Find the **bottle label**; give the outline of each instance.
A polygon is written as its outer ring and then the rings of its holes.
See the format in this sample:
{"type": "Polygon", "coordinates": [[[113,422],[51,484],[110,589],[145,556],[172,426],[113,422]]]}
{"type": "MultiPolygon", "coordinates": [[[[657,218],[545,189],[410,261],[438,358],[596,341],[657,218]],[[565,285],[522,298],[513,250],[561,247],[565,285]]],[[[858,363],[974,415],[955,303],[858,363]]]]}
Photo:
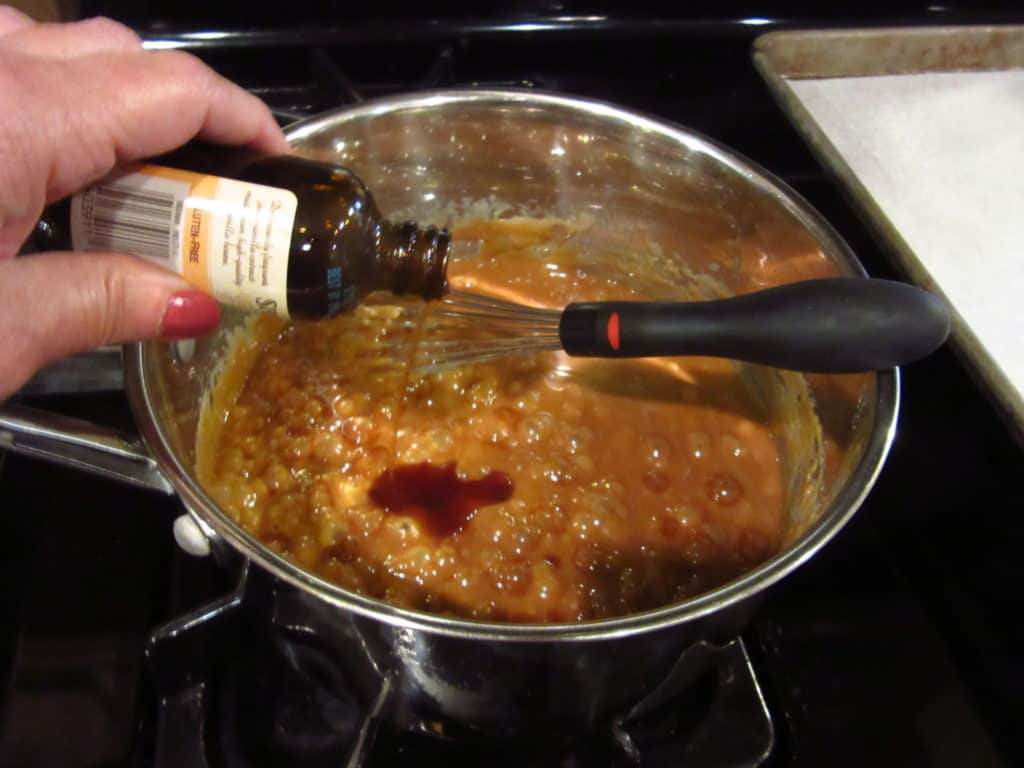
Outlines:
{"type": "Polygon", "coordinates": [[[71,209],[72,246],[75,250],[118,251],[133,254],[182,275],[188,282],[214,295],[221,302],[250,310],[272,312],[287,318],[287,267],[297,204],[296,195],[289,190],[152,165],[139,165],[111,176],[73,197],[71,209]]]}

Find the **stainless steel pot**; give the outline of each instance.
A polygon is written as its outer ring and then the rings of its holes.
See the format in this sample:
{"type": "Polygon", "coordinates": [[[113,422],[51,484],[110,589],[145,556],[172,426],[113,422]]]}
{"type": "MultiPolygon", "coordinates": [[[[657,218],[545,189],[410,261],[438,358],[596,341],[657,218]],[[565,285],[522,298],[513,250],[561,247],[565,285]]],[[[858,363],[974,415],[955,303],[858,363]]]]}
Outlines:
{"type": "MultiPolygon", "coordinates": [[[[612,713],[625,713],[653,689],[668,695],[682,684],[679,655],[696,642],[728,638],[743,627],[760,593],[812,556],[844,525],[866,496],[881,467],[894,434],[899,390],[896,370],[862,377],[793,377],[780,429],[789,447],[790,527],[786,549],[756,570],[697,599],[641,614],[585,624],[533,626],[471,622],[396,608],[326,583],[272,552],[235,524],[199,486],[193,471],[198,413],[240,318],[228,316],[220,333],[195,343],[128,345],[124,351],[125,383],[142,441],[106,434],[93,427],[8,407],[0,417],[0,444],[177,495],[216,554],[246,558],[289,585],[288,598],[305,625],[339,650],[367,691],[390,690],[389,698],[430,718],[506,735],[530,728],[576,730],[612,713]]],[[[683,128],[600,103],[561,96],[511,91],[442,91],[395,97],[327,113],[292,126],[287,133],[300,154],[349,166],[369,184],[384,211],[442,225],[465,214],[593,216],[595,231],[666,260],[672,279],[731,293],[804,277],[838,273],[864,275],[854,256],[819,214],[777,179],[729,150],[683,128]]],[[[784,375],[761,370],[761,378],[784,375]]]]}

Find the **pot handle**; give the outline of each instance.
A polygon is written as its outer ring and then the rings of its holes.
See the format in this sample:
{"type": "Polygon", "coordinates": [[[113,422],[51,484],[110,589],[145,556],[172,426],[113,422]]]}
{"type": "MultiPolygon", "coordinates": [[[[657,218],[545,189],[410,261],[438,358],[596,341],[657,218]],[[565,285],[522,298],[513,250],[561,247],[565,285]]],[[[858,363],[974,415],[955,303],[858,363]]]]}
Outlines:
{"type": "Polygon", "coordinates": [[[173,486],[160,470],[157,463],[140,440],[86,421],[21,406],[8,404],[0,408],[0,446],[22,454],[43,459],[170,495],[175,493],[173,486]]]}

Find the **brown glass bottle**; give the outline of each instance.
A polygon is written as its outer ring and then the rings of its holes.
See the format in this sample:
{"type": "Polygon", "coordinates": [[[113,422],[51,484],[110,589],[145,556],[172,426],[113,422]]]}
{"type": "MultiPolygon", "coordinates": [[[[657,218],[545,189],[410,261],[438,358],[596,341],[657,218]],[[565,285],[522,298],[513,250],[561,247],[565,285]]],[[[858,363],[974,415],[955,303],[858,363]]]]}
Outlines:
{"type": "MultiPolygon", "coordinates": [[[[296,204],[288,251],[286,282],[287,311],[258,302],[260,308],[294,316],[317,318],[331,316],[355,306],[365,294],[378,290],[430,299],[442,297],[447,288],[446,273],[450,244],[449,232],[432,227],[420,227],[413,222],[395,223],[384,219],[367,187],[346,168],[293,156],[264,156],[248,151],[196,143],[151,161],[153,165],[288,190],[295,194],[296,204]]],[[[40,250],[72,248],[71,223],[72,208],[68,200],[49,207],[36,230],[34,245],[40,250]]]]}

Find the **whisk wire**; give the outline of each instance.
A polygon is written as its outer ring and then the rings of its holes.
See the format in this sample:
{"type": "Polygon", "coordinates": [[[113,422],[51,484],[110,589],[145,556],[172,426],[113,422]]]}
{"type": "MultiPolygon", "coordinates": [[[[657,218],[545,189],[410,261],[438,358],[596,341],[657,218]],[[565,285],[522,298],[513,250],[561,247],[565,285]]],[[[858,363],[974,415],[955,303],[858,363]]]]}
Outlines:
{"type": "Polygon", "coordinates": [[[476,311],[471,311],[440,309],[432,313],[433,317],[455,318],[460,320],[473,319],[502,321],[511,324],[537,324],[557,327],[559,320],[559,315],[555,312],[549,317],[544,316],[528,317],[517,317],[508,313],[476,311]]]}
{"type": "Polygon", "coordinates": [[[523,304],[496,297],[478,294],[460,289],[452,289],[441,301],[451,303],[459,302],[477,304],[495,307],[500,306],[518,311],[529,310],[534,310],[548,313],[551,309],[523,304]]]}
{"type": "Polygon", "coordinates": [[[513,350],[519,347],[531,347],[557,345],[557,338],[538,336],[531,338],[513,338],[509,339],[489,338],[476,340],[454,339],[435,339],[422,341],[417,348],[417,354],[434,354],[452,351],[459,352],[463,351],[498,350],[513,350]]]}
{"type": "Polygon", "coordinates": [[[404,312],[398,323],[400,327],[408,330],[425,323],[425,330],[414,341],[402,335],[387,339],[380,346],[381,353],[395,357],[408,358],[412,342],[412,370],[418,374],[438,373],[474,363],[487,362],[511,356],[559,350],[561,346],[558,335],[561,311],[523,305],[497,298],[455,289],[438,304],[426,309],[426,315],[421,315],[421,310],[404,312]]]}
{"type": "Polygon", "coordinates": [[[520,344],[515,347],[497,349],[493,347],[487,350],[462,354],[445,354],[442,359],[419,362],[415,363],[415,371],[422,373],[437,373],[463,366],[476,363],[482,363],[517,355],[560,350],[560,345],[556,342],[547,342],[534,345],[528,344],[520,344]]]}

